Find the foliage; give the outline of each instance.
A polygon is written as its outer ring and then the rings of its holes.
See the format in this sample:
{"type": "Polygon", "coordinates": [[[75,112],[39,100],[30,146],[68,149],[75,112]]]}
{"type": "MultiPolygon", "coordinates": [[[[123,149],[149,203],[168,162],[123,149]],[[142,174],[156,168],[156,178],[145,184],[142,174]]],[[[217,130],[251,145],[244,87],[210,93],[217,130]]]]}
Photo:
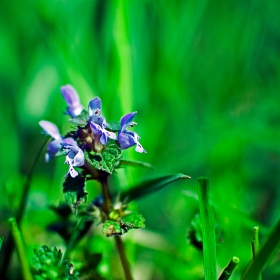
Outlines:
{"type": "MultiPolygon", "coordinates": [[[[0,149],[2,160],[0,176],[1,191],[0,216],[0,235],[5,237],[0,254],[0,278],[12,280],[22,278],[21,263],[17,257],[13,258],[14,248],[7,220],[12,216],[16,217],[25,245],[26,260],[30,264],[34,247],[44,244],[65,248],[80,274],[84,269],[86,248],[90,257],[97,260],[96,254],[102,254],[92,270],[93,279],[119,279],[122,274],[115,247],[111,244],[115,237],[107,238],[101,228],[108,218],[104,213],[105,208],[100,181],[96,180],[98,174],[90,175],[83,173],[83,168],[74,167],[85,179],[85,185],[73,191],[70,202],[76,215],[68,208],[69,214],[65,220],[50,210],[49,204],[57,208],[65,201],[63,185],[68,168],[63,163],[66,155],[58,157],[46,164],[41,153],[36,161],[37,152],[48,138],[40,135],[39,121],[44,118],[56,124],[62,135],[79,140],[73,131],[88,124],[89,118],[86,112],[76,118],[60,114],[67,109],[59,91],[60,85],[73,84],[79,93],[81,104],[87,106],[89,99],[99,96],[103,103],[102,113],[108,121],[107,130],[116,133],[121,129],[119,118],[129,112],[137,111],[137,132],[141,137],[140,142],[147,151],[146,155],[125,149],[115,163],[116,167],[108,179],[108,188],[113,197],[109,209],[119,213],[118,202],[122,200],[123,214],[137,212],[145,217],[145,229],[130,230],[124,235],[126,252],[135,279],[202,279],[204,266],[201,252],[192,247],[186,235],[192,228],[193,218],[198,211],[198,199],[196,193],[196,178],[203,176],[210,178],[210,200],[214,207],[215,221],[223,230],[223,243],[217,245],[217,276],[221,273],[234,255],[241,259],[230,279],[240,279],[247,266],[253,260],[250,245],[253,227],[260,226],[260,249],[279,218],[280,152],[280,130],[279,91],[280,87],[279,22],[279,1],[232,1],[165,1],[161,0],[129,1],[59,1],[29,0],[24,2],[3,1],[0,11],[0,55],[1,59],[0,72],[0,121],[2,135],[0,149]],[[163,188],[150,188],[148,192],[133,193],[136,186],[175,172],[191,175],[192,179],[174,181],[163,188]],[[150,163],[156,168],[137,168],[130,161],[150,163]],[[130,200],[128,193],[133,194],[134,199],[130,200]],[[7,272],[3,276],[3,266],[7,272]]],[[[262,279],[279,280],[279,247],[262,268],[262,279]]]]}
{"type": "Polygon", "coordinates": [[[78,280],[79,273],[74,270],[74,266],[67,260],[62,261],[62,252],[55,247],[51,248],[45,245],[34,249],[34,256],[32,260],[33,269],[35,270],[34,274],[42,277],[35,279],[45,279],[50,280],[54,279],[65,280],[78,280]]]}

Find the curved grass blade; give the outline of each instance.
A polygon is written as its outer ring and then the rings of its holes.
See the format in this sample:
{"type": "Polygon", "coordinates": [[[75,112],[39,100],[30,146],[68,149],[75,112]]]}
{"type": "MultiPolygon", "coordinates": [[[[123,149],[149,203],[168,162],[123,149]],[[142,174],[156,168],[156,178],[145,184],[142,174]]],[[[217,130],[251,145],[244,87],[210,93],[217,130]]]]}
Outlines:
{"type": "MultiPolygon", "coordinates": [[[[31,184],[33,176],[33,173],[41,155],[46,145],[50,138],[49,136],[43,143],[40,148],[34,160],[33,164],[25,182],[23,185],[23,189],[19,206],[16,215],[16,220],[19,225],[20,225],[25,208],[27,199],[31,184]]],[[[14,242],[11,231],[10,233],[9,231],[5,244],[5,248],[3,248],[3,255],[6,255],[2,263],[1,261],[0,274],[0,279],[5,279],[7,270],[9,266],[10,261],[14,247],[14,242]]]]}
{"type": "Polygon", "coordinates": [[[133,200],[138,199],[139,199],[147,195],[160,190],[165,187],[169,184],[175,181],[182,179],[188,179],[192,178],[188,176],[180,173],[177,174],[171,175],[170,175],[157,178],[149,180],[129,189],[120,194],[120,199],[122,202],[125,198],[126,202],[129,202],[133,200]]]}
{"type": "Polygon", "coordinates": [[[19,231],[17,223],[15,218],[10,218],[9,221],[11,232],[12,235],[15,243],[19,259],[21,265],[22,273],[24,280],[33,280],[26,257],[26,254],[22,237],[21,232],[19,231]]]}
{"type": "Polygon", "coordinates": [[[253,280],[258,279],[258,277],[265,264],[272,255],[277,247],[280,243],[280,219],[279,219],[276,225],[275,225],[267,239],[261,247],[258,253],[255,257],[253,262],[248,266],[243,275],[241,279],[242,280],[253,280]]]}
{"type": "Polygon", "coordinates": [[[151,164],[144,162],[128,160],[120,160],[118,165],[117,168],[122,168],[126,166],[135,167],[143,167],[148,168],[154,170],[154,168],[151,164]]]}

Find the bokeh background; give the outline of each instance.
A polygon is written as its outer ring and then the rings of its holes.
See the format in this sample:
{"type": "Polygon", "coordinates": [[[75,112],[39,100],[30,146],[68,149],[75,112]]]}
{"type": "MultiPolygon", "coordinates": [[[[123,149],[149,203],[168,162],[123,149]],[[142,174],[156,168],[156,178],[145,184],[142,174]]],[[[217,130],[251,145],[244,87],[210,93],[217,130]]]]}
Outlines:
{"type": "MultiPolygon", "coordinates": [[[[70,127],[64,114],[66,106],[59,89],[61,85],[71,84],[76,88],[85,107],[93,96],[99,96],[103,103],[103,113],[108,121],[118,121],[126,112],[137,111],[135,131],[141,136],[141,142],[148,154],[138,154],[132,150],[124,153],[126,158],[149,162],[156,167],[154,171],[131,169],[114,174],[118,190],[125,189],[140,181],[166,174],[179,172],[192,176],[191,180],[176,183],[131,205],[146,217],[146,229],[128,232],[125,241],[135,279],[203,279],[202,253],[190,245],[187,236],[191,221],[199,209],[195,196],[198,176],[209,176],[216,220],[224,230],[223,242],[217,246],[218,273],[234,254],[241,260],[232,279],[238,279],[251,257],[251,244],[252,226],[259,225],[262,239],[279,217],[280,187],[280,94],[280,3],[276,0],[230,0],[226,1],[202,0],[168,1],[164,0],[120,1],[89,0],[69,1],[26,0],[22,1],[2,1],[0,11],[0,85],[1,157],[0,234],[6,236],[8,230],[7,219],[16,214],[22,194],[22,187],[38,152],[45,139],[38,124],[41,119],[55,122],[63,133],[70,127]]],[[[46,226],[58,219],[48,206],[57,205],[63,201],[62,184],[67,168],[61,157],[46,165],[43,153],[35,169],[21,227],[27,250],[27,259],[31,262],[33,247],[44,244],[64,249],[63,240],[56,234],[46,231],[46,226]]],[[[102,237],[100,226],[92,229],[79,245],[81,249],[86,246],[93,252],[105,252],[97,271],[107,279],[120,279],[122,274],[112,240],[102,237]]],[[[279,252],[269,262],[264,273],[264,279],[280,279],[279,252]]],[[[89,184],[87,188],[91,200],[99,193],[99,185],[89,184]]],[[[12,279],[17,279],[18,261],[14,254],[12,279]]],[[[72,256],[73,261],[79,261],[79,249],[72,256]]]]}

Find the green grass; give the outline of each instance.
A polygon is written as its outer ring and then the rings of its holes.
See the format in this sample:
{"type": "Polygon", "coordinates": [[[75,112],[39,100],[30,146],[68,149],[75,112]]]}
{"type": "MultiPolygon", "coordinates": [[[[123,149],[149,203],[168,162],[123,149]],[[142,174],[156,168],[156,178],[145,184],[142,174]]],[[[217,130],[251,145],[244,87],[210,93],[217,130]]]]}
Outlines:
{"type": "MultiPolygon", "coordinates": [[[[146,217],[146,230],[128,234],[126,246],[135,279],[203,279],[203,255],[189,244],[186,236],[194,215],[199,211],[197,201],[183,192],[196,192],[196,178],[204,175],[211,179],[211,195],[215,210],[215,220],[224,231],[223,242],[217,245],[216,265],[219,276],[231,257],[236,255],[240,260],[231,279],[239,279],[253,257],[250,248],[253,226],[260,225],[260,240],[265,239],[279,217],[279,195],[280,177],[275,175],[280,171],[280,113],[279,109],[280,71],[279,38],[280,30],[279,1],[199,1],[195,0],[185,1],[146,0],[142,1],[59,1],[29,0],[24,2],[4,1],[0,10],[0,109],[1,139],[0,152],[2,160],[0,176],[1,192],[0,207],[1,235],[4,239],[0,255],[4,252],[9,232],[8,218],[16,215],[24,194],[24,184],[39,150],[45,139],[38,124],[41,119],[55,122],[64,134],[72,124],[67,124],[68,117],[63,115],[65,104],[59,91],[59,86],[69,83],[76,87],[85,108],[90,98],[98,95],[102,100],[102,111],[108,121],[118,121],[125,113],[137,111],[135,131],[141,136],[140,141],[148,154],[138,154],[132,150],[124,153],[124,159],[150,163],[156,169],[134,168],[121,169],[111,177],[112,194],[165,174],[189,174],[193,179],[179,181],[132,204],[131,209],[136,209],[146,217]],[[138,235],[142,231],[152,238],[141,239],[138,235]],[[148,271],[145,276],[140,271],[148,271]]],[[[61,158],[46,164],[42,155],[35,167],[25,206],[19,226],[26,245],[26,256],[29,264],[35,246],[44,244],[64,248],[65,244],[59,235],[46,231],[46,227],[58,219],[47,206],[58,205],[64,200],[62,186],[67,167],[61,158]]],[[[97,270],[106,278],[116,279],[120,274],[118,259],[114,258],[115,250],[111,243],[99,236],[101,229],[97,227],[92,230],[97,242],[90,233],[81,242],[73,255],[79,260],[85,245],[93,253],[105,253],[97,270]]],[[[280,272],[276,261],[271,257],[263,268],[263,279],[277,280],[280,272]]],[[[98,184],[91,183],[87,187],[90,202],[100,192],[98,184]]],[[[19,262],[15,260],[10,278],[18,280],[22,272],[19,262]]]]}

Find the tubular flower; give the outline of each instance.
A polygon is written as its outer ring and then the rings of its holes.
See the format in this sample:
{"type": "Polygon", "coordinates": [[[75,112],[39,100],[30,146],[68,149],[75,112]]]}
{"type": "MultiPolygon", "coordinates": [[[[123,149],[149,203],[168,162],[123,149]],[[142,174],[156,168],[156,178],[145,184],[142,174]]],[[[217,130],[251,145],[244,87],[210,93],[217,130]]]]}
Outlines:
{"type": "Polygon", "coordinates": [[[74,118],[81,114],[83,107],[80,103],[80,100],[78,95],[75,89],[70,85],[65,85],[60,88],[62,94],[68,106],[66,113],[72,117],[73,118],[74,118]]]}
{"type": "Polygon", "coordinates": [[[116,134],[107,130],[106,129],[107,124],[105,119],[104,117],[100,115],[101,111],[101,102],[100,98],[96,97],[89,102],[88,110],[90,119],[90,126],[93,132],[95,139],[95,146],[96,148],[100,146],[99,142],[100,143],[105,146],[108,140],[108,137],[112,139],[116,139],[116,134]]]}
{"type": "Polygon", "coordinates": [[[83,166],[85,161],[84,153],[83,152],[78,146],[74,139],[70,138],[65,138],[61,143],[63,149],[67,151],[66,158],[66,162],[69,166],[69,170],[65,176],[67,176],[70,172],[70,176],[74,178],[78,175],[78,173],[74,168],[74,166],[83,166]]]}
{"type": "Polygon", "coordinates": [[[132,112],[122,117],[121,122],[121,129],[119,132],[118,137],[118,141],[120,145],[121,149],[126,149],[132,146],[136,145],[136,146],[135,150],[140,153],[146,153],[146,152],[142,146],[139,141],[140,138],[138,134],[134,132],[128,131],[127,132],[127,128],[132,127],[136,125],[136,123],[132,121],[137,112],[132,112]]]}
{"type": "Polygon", "coordinates": [[[47,151],[45,155],[45,158],[46,162],[49,162],[49,160],[54,158],[56,153],[60,150],[61,146],[60,144],[63,140],[56,125],[48,121],[45,121],[43,120],[39,122],[39,125],[44,129],[45,133],[51,136],[54,140],[51,141],[47,146],[47,151]]]}

